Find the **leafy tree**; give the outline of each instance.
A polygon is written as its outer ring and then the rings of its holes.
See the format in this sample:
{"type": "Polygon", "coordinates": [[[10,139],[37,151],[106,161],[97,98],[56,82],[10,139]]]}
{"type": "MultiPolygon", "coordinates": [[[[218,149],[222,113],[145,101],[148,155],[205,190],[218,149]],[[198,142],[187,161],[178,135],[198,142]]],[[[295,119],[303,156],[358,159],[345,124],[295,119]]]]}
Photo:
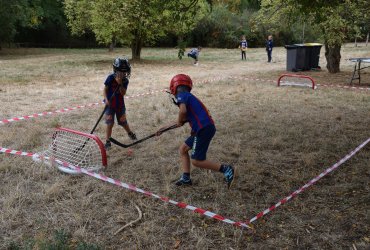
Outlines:
{"type": "Polygon", "coordinates": [[[247,9],[250,10],[257,10],[260,8],[261,0],[207,0],[207,1],[211,7],[211,11],[212,10],[214,6],[223,6],[233,13],[241,13],[247,9]]]}
{"type": "Polygon", "coordinates": [[[97,41],[103,44],[109,44],[112,50],[116,43],[126,44],[131,47],[132,55],[132,59],[140,59],[141,50],[144,43],[149,44],[154,43],[155,40],[166,35],[166,32],[177,25],[180,30],[185,30],[184,26],[190,26],[195,20],[191,14],[198,8],[200,0],[182,0],[178,1],[174,0],[165,1],[157,0],[98,0],[93,1],[83,0],[65,0],[64,2],[66,15],[73,34],[82,34],[88,30],[92,30],[96,37],[97,41]]]}
{"type": "Polygon", "coordinates": [[[61,0],[56,1],[54,0],[38,0],[38,24],[30,27],[31,26],[23,27],[17,24],[17,33],[13,41],[15,42],[35,44],[37,46],[58,46],[65,47],[69,45],[74,42],[70,35],[70,32],[66,24],[67,20],[64,14],[63,5],[61,0]]]}
{"type": "Polygon", "coordinates": [[[168,1],[164,2],[165,7],[168,11],[166,13],[169,20],[169,25],[167,31],[177,36],[177,46],[179,49],[178,56],[180,61],[184,55],[186,46],[187,44],[184,38],[188,34],[195,28],[196,24],[200,22],[202,17],[206,15],[209,11],[209,5],[205,1],[193,0],[182,0],[180,1],[168,1]]]}
{"type": "Polygon", "coordinates": [[[248,1],[242,1],[244,0],[238,2],[237,11],[226,3],[232,1],[213,1],[210,13],[206,15],[198,22],[196,27],[192,33],[193,39],[204,45],[212,47],[233,48],[237,47],[241,36],[244,35],[247,37],[249,47],[259,45],[260,37],[258,29],[252,30],[253,21],[258,7],[253,4],[249,5],[248,1]]]}
{"type": "Polygon", "coordinates": [[[357,22],[364,19],[364,12],[362,11],[368,3],[368,0],[359,0],[355,1],[347,0],[329,0],[331,1],[318,0],[314,1],[310,0],[262,0],[259,21],[265,25],[270,26],[270,31],[276,31],[282,28],[290,27],[293,23],[297,22],[299,18],[303,18],[314,27],[318,28],[321,32],[321,38],[324,42],[325,46],[325,54],[327,61],[327,68],[330,73],[337,73],[340,69],[340,52],[341,46],[348,37],[359,27],[357,22]]]}
{"type": "Polygon", "coordinates": [[[39,0],[32,1],[22,0],[14,0],[10,1],[6,0],[0,0],[0,36],[0,44],[7,42],[11,42],[16,34],[18,26],[23,27],[36,27],[40,22],[41,11],[40,4],[39,0]]]}

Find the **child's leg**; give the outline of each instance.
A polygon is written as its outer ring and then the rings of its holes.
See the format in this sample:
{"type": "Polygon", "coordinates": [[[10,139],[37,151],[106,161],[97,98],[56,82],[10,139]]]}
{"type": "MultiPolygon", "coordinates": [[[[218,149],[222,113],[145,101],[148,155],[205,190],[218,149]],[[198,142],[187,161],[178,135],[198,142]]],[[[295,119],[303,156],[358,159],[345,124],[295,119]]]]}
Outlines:
{"type": "Polygon", "coordinates": [[[111,110],[110,108],[107,108],[106,112],[105,110],[105,122],[107,126],[106,129],[106,141],[105,146],[104,144],[106,150],[110,150],[109,149],[111,146],[111,142],[109,140],[112,134],[112,129],[114,125],[114,110],[111,110]]]}
{"type": "Polygon", "coordinates": [[[221,164],[217,163],[207,160],[198,160],[192,159],[191,162],[194,166],[199,168],[208,169],[215,171],[219,171],[221,167],[221,164]]]}
{"type": "Polygon", "coordinates": [[[186,142],[181,145],[179,149],[179,151],[181,159],[181,164],[183,172],[180,178],[175,184],[178,186],[188,185],[192,185],[192,182],[190,176],[190,158],[188,152],[188,151],[192,148],[186,144],[190,144],[190,146],[193,142],[193,137],[189,137],[186,141],[186,142]]]}
{"type": "Polygon", "coordinates": [[[108,141],[112,134],[112,129],[114,125],[114,117],[115,113],[113,109],[107,108],[105,112],[105,122],[107,126],[106,131],[106,141],[108,141]]]}
{"type": "Polygon", "coordinates": [[[106,141],[109,141],[110,136],[111,138],[112,133],[112,129],[114,124],[108,124],[106,130],[106,141]]]}
{"type": "Polygon", "coordinates": [[[184,173],[190,173],[190,158],[188,152],[191,148],[185,143],[184,143],[180,146],[179,151],[181,159],[181,165],[184,173]]]}
{"type": "Polygon", "coordinates": [[[268,62],[271,62],[272,56],[271,58],[272,51],[268,50],[267,55],[268,53],[268,62]]]}
{"type": "Polygon", "coordinates": [[[127,115],[123,114],[119,117],[117,117],[118,121],[118,124],[124,128],[127,133],[131,132],[130,128],[127,121],[126,116],[127,115]]]}
{"type": "Polygon", "coordinates": [[[136,140],[137,139],[135,133],[132,132],[128,124],[125,113],[125,109],[123,109],[122,112],[121,111],[119,115],[117,111],[117,116],[118,124],[123,127],[128,134],[129,136],[132,140],[136,140]]]}
{"type": "Polygon", "coordinates": [[[211,141],[216,131],[215,126],[208,126],[198,132],[198,133],[194,139],[191,158],[192,158],[191,163],[196,167],[222,172],[224,176],[229,189],[234,179],[234,170],[236,169],[229,165],[224,165],[207,160],[206,159],[206,154],[211,141]]]}

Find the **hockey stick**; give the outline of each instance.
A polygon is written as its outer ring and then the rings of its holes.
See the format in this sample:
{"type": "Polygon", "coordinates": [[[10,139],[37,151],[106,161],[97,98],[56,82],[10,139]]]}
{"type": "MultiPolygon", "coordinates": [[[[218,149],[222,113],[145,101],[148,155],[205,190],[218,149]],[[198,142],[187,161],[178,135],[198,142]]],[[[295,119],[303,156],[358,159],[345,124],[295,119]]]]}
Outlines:
{"type": "MultiPolygon", "coordinates": [[[[102,112],[93,128],[90,133],[91,134],[93,134],[95,130],[102,118],[105,112],[108,107],[108,105],[105,105],[105,106],[102,112]]],[[[112,95],[109,99],[108,101],[110,104],[110,102],[113,98],[115,94],[119,88],[119,86],[117,86],[117,87],[114,91],[112,95]]]]}
{"type": "Polygon", "coordinates": [[[111,137],[109,139],[111,142],[121,147],[126,148],[127,148],[140,143],[151,138],[156,136],[158,132],[162,132],[161,133],[177,128],[178,126],[179,125],[175,124],[171,126],[161,130],[148,136],[141,139],[130,144],[124,144],[118,141],[111,137]]]}
{"type": "MultiPolygon", "coordinates": [[[[108,105],[105,105],[105,106],[102,112],[94,126],[90,133],[91,134],[95,133],[94,132],[101,120],[104,115],[105,112],[108,107],[108,105]]],[[[73,151],[75,153],[79,152],[80,151],[85,147],[87,143],[90,139],[89,138],[83,143],[84,144],[80,146],[73,151]]],[[[117,86],[117,87],[114,91],[111,97],[109,98],[108,102],[109,104],[111,100],[112,100],[115,95],[115,94],[119,88],[119,86],[117,86]]]]}

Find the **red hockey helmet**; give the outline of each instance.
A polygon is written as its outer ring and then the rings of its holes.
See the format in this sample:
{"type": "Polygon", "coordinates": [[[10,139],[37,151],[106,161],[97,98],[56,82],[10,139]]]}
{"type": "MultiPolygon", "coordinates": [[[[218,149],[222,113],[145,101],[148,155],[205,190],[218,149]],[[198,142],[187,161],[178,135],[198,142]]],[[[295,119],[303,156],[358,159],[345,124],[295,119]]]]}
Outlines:
{"type": "Polygon", "coordinates": [[[193,85],[191,78],[188,75],[184,74],[177,74],[179,75],[175,75],[171,80],[170,85],[170,90],[171,94],[175,95],[176,93],[177,87],[182,85],[185,86],[189,87],[190,91],[192,89],[192,85],[193,85]]]}

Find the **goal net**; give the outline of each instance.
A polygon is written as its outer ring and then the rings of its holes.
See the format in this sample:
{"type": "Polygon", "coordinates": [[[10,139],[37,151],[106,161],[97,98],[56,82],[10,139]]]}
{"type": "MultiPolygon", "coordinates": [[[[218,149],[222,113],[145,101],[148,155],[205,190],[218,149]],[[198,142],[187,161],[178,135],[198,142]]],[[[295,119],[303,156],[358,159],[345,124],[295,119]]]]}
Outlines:
{"type": "Polygon", "coordinates": [[[49,164],[56,164],[61,171],[71,174],[77,174],[79,173],[75,170],[57,162],[63,162],[95,172],[107,166],[107,161],[106,152],[103,144],[99,138],[96,135],[84,133],[65,128],[57,128],[52,137],[52,141],[47,150],[42,153],[45,159],[49,159],[49,164]]]}
{"type": "Polygon", "coordinates": [[[289,86],[304,87],[308,87],[314,89],[316,89],[315,81],[310,76],[294,74],[283,74],[279,77],[277,85],[278,87],[283,86],[289,86]],[[287,78],[291,78],[289,80],[285,79],[287,78]]]}

